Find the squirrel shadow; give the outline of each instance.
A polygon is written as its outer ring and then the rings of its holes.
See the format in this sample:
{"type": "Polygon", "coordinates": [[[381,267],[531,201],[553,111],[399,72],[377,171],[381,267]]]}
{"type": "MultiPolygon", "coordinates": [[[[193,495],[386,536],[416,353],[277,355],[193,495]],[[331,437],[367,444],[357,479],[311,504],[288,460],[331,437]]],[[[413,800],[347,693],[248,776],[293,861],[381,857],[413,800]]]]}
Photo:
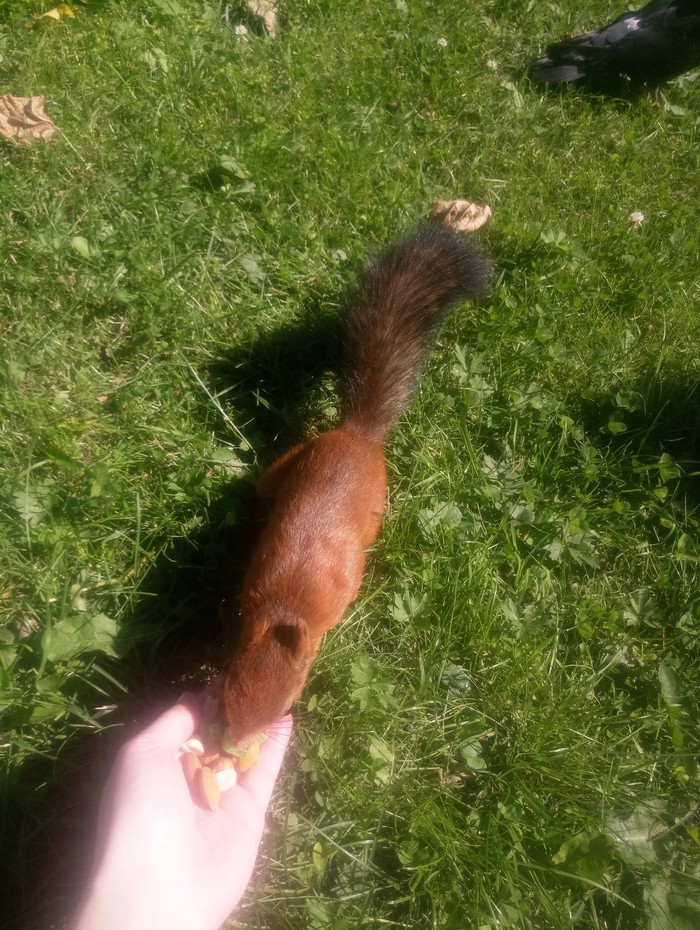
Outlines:
{"type": "MultiPolygon", "coordinates": [[[[212,362],[207,373],[208,379],[218,394],[226,391],[226,403],[234,410],[235,420],[241,424],[245,437],[267,462],[295,443],[307,438],[314,422],[323,413],[319,401],[319,385],[330,375],[336,373],[341,357],[341,325],[338,312],[328,312],[315,303],[307,305],[305,316],[312,324],[291,322],[270,333],[257,337],[253,343],[231,349],[212,362]]],[[[334,385],[331,396],[338,398],[334,385]]]]}
{"type": "MultiPolygon", "coordinates": [[[[116,685],[98,696],[100,705],[117,704],[103,730],[79,731],[63,742],[53,756],[36,753],[3,774],[1,789],[5,800],[2,839],[3,926],[8,930],[44,930],[62,927],[74,911],[90,874],[99,798],[117,752],[124,741],[185,692],[202,690],[219,672],[237,632],[235,603],[226,605],[226,626],[222,621],[221,601],[235,601],[252,551],[264,521],[251,503],[254,499],[254,466],[231,479],[221,496],[208,507],[202,526],[186,537],[169,541],[137,584],[136,606],[123,621],[115,644],[117,658],[98,657],[116,685]]],[[[266,461],[303,436],[303,412],[317,414],[318,382],[338,360],[339,323],[336,317],[312,307],[303,319],[225,353],[200,376],[235,409],[236,422],[246,422],[252,451],[266,461]]],[[[95,705],[95,688],[76,680],[74,690],[77,704],[95,705]]],[[[221,436],[230,442],[231,435],[222,427],[221,436]]]]}

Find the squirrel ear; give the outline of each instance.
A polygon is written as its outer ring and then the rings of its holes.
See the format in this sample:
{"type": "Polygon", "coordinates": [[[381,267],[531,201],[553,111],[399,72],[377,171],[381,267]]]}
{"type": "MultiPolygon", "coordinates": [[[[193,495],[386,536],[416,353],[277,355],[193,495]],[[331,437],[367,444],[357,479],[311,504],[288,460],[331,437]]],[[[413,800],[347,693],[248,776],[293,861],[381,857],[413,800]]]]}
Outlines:
{"type": "Polygon", "coordinates": [[[290,653],[295,662],[299,662],[303,660],[307,652],[308,646],[308,633],[306,625],[303,621],[296,620],[292,622],[285,622],[274,624],[269,631],[271,636],[287,651],[290,653]]]}

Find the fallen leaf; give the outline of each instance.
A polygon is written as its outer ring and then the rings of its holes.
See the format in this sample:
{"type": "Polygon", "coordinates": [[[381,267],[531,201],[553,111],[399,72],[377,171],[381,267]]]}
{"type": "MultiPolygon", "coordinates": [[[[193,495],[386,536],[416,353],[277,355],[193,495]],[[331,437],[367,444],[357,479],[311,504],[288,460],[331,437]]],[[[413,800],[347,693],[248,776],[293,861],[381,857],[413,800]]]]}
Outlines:
{"type": "Polygon", "coordinates": [[[38,19],[49,18],[59,22],[62,17],[74,18],[74,14],[70,6],[66,4],[59,4],[58,6],[36,17],[38,19]]]}
{"type": "Polygon", "coordinates": [[[259,256],[253,253],[242,255],[239,259],[239,264],[246,273],[251,283],[258,284],[264,280],[264,274],[258,262],[259,256]]]}
{"type": "Polygon", "coordinates": [[[44,631],[41,644],[44,657],[50,662],[67,661],[83,652],[100,651],[112,656],[116,655],[114,642],[118,632],[116,621],[103,614],[88,617],[84,614],[76,614],[64,618],[47,627],[44,631]]]}
{"type": "Polygon", "coordinates": [[[88,240],[81,236],[76,236],[71,239],[71,244],[74,250],[83,258],[90,258],[91,254],[90,246],[88,240]]]}
{"type": "Polygon", "coordinates": [[[3,93],[0,97],[0,134],[7,139],[13,139],[24,144],[29,144],[30,138],[39,138],[45,141],[52,139],[56,130],[55,125],[44,111],[44,96],[21,97],[3,93]]]}
{"type": "Polygon", "coordinates": [[[428,214],[428,218],[438,222],[456,232],[468,233],[479,229],[489,221],[492,215],[490,207],[485,204],[479,204],[464,200],[438,200],[431,204],[428,214]]]}
{"type": "Polygon", "coordinates": [[[268,33],[271,38],[275,38],[277,34],[277,21],[279,6],[278,0],[248,0],[248,8],[252,14],[260,18],[263,22],[268,33]]]}
{"type": "Polygon", "coordinates": [[[15,643],[26,639],[40,630],[41,627],[37,619],[32,615],[26,612],[22,612],[15,620],[10,622],[9,627],[15,643]]]}
{"type": "Polygon", "coordinates": [[[17,489],[12,496],[12,502],[15,509],[26,524],[33,526],[37,526],[44,518],[48,512],[44,502],[28,487],[23,487],[17,489]]]}

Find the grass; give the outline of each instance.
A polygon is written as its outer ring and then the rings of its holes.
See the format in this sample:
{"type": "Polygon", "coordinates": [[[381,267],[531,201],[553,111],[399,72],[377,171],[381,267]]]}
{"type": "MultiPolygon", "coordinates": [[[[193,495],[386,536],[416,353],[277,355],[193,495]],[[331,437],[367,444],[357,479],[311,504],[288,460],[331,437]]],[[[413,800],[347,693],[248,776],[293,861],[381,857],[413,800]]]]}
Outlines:
{"type": "Polygon", "coordinates": [[[225,652],[216,607],[223,585],[235,586],[247,550],[241,504],[260,468],[295,438],[336,422],[334,313],[352,272],[378,245],[417,224],[432,198],[461,195],[492,204],[495,221],[480,237],[500,271],[492,300],[458,310],[441,333],[417,398],[389,445],[390,507],[359,601],[326,642],[298,708],[294,743],[274,801],[260,871],[230,926],[284,930],[365,927],[680,930],[696,926],[700,907],[700,822],[697,816],[700,604],[698,597],[698,271],[699,83],[691,74],[637,105],[534,90],[516,72],[553,37],[608,21],[617,10],[602,2],[287,2],[279,39],[270,42],[236,6],[191,0],[144,0],[138,3],[74,3],[75,19],[38,23],[41,2],[0,3],[0,92],[43,95],[59,131],[53,143],[0,147],[2,404],[0,428],[0,696],[3,726],[3,856],[12,890],[3,904],[7,927],[61,926],[89,836],[96,797],[125,725],[208,678],[225,652]],[[249,40],[238,41],[232,25],[246,21],[249,40]]]}

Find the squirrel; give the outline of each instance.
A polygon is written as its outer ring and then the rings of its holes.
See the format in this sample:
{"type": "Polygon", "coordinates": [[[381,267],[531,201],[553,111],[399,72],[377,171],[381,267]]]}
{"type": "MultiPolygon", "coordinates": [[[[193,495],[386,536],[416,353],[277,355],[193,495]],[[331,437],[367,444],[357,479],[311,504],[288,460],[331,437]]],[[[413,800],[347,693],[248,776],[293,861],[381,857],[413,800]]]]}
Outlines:
{"type": "Polygon", "coordinates": [[[444,227],[430,224],[392,244],[363,269],[347,297],[342,318],[344,359],[338,376],[342,415],[339,425],[287,450],[261,476],[256,487],[258,497],[269,505],[269,515],[244,578],[240,600],[241,625],[239,639],[223,672],[223,703],[232,741],[241,748],[280,718],[300,695],[324,633],[336,625],[358,593],[363,574],[366,548],[376,540],[384,515],[387,485],[384,446],[396,420],[409,404],[417,387],[417,378],[441,322],[456,303],[485,296],[491,287],[491,264],[478,248],[444,227]]]}

